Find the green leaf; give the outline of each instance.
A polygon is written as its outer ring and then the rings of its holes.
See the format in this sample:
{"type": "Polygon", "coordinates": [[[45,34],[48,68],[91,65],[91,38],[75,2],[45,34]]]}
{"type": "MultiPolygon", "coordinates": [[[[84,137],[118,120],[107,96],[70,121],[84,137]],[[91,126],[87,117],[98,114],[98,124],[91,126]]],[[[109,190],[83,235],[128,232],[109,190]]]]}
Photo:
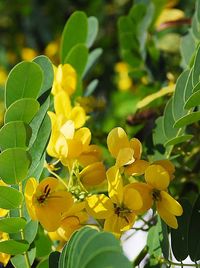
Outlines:
{"type": "Polygon", "coordinates": [[[0,232],[13,233],[19,232],[22,228],[23,230],[26,224],[26,220],[23,218],[15,217],[17,218],[13,217],[9,217],[11,218],[6,218],[0,219],[0,232]]]}
{"type": "Polygon", "coordinates": [[[48,259],[45,259],[40,262],[39,263],[36,267],[37,268],[49,268],[49,263],[48,259]]]}
{"type": "Polygon", "coordinates": [[[186,102],[188,98],[192,95],[193,89],[193,80],[192,82],[193,70],[194,70],[193,67],[190,71],[189,75],[188,76],[184,91],[184,102],[186,102]]]}
{"type": "Polygon", "coordinates": [[[43,72],[43,77],[44,77],[41,89],[39,93],[39,97],[40,96],[52,87],[53,82],[54,78],[54,75],[53,66],[51,62],[48,57],[47,57],[43,55],[37,57],[32,61],[38,64],[41,68],[43,72]]]}
{"type": "Polygon", "coordinates": [[[158,117],[158,119],[156,119],[155,124],[156,122],[156,126],[153,131],[153,139],[154,145],[159,144],[164,144],[166,142],[167,138],[164,132],[163,119],[163,115],[162,117],[158,117]]]}
{"type": "Polygon", "coordinates": [[[99,24],[98,26],[98,21],[96,17],[95,17],[92,16],[88,18],[88,28],[87,39],[86,43],[88,48],[90,48],[93,44],[97,36],[98,32],[99,24]]]}
{"type": "Polygon", "coordinates": [[[0,186],[0,208],[7,209],[9,210],[12,209],[18,208],[20,206],[23,199],[23,195],[17,190],[11,187],[4,186],[0,186]]]}
{"type": "Polygon", "coordinates": [[[28,146],[32,131],[30,127],[30,126],[23,122],[19,121],[14,121],[6,124],[1,128],[0,133],[0,146],[2,151],[9,148],[13,148],[18,147],[27,148],[28,146]]]}
{"type": "Polygon", "coordinates": [[[163,124],[164,128],[164,132],[167,138],[169,139],[174,138],[177,134],[178,130],[174,128],[173,127],[174,123],[175,123],[172,111],[173,99],[171,98],[167,103],[165,107],[164,114],[163,124]]]}
{"type": "Polygon", "coordinates": [[[22,148],[11,148],[4,151],[0,154],[0,176],[6,184],[16,184],[25,179],[27,175],[28,169],[30,165],[31,162],[29,153],[24,149],[22,148]]]}
{"type": "Polygon", "coordinates": [[[200,112],[193,112],[191,113],[186,115],[181,118],[177,121],[175,122],[174,127],[177,128],[178,128],[191,124],[200,120],[200,112]]]}
{"type": "Polygon", "coordinates": [[[34,243],[36,247],[36,254],[37,258],[44,257],[48,255],[49,255],[52,250],[52,243],[48,235],[43,232],[45,231],[41,228],[43,227],[39,227],[38,229],[38,233],[34,241],[34,243]]]}
{"type": "Polygon", "coordinates": [[[194,64],[193,77],[192,75],[193,79],[193,88],[200,80],[200,44],[197,49],[196,55],[194,60],[194,64]]]}
{"type": "Polygon", "coordinates": [[[50,136],[51,126],[50,120],[47,114],[46,115],[41,125],[37,134],[37,140],[36,138],[32,146],[29,151],[32,161],[30,168],[29,167],[28,177],[32,176],[33,173],[42,159],[45,151],[46,151],[46,148],[49,137],[50,136]]]}
{"type": "Polygon", "coordinates": [[[88,51],[87,47],[83,44],[77,44],[70,50],[64,61],[64,63],[67,63],[73,66],[79,76],[82,77],[85,67],[87,63],[88,57],[88,51]]]}
{"type": "Polygon", "coordinates": [[[191,217],[189,226],[188,239],[188,247],[189,255],[192,261],[196,261],[200,260],[200,236],[197,234],[199,234],[200,218],[200,195],[199,195],[193,207],[191,217]]]}
{"type": "Polygon", "coordinates": [[[65,59],[71,49],[78,44],[85,44],[87,39],[88,27],[88,22],[87,17],[84,12],[78,11],[76,11],[71,15],[66,24],[63,31],[61,41],[61,63],[63,64],[65,63],[65,59]]]}
{"type": "Polygon", "coordinates": [[[192,208],[192,207],[188,200],[184,199],[180,200],[180,202],[183,208],[183,213],[181,216],[177,217],[178,225],[178,229],[171,229],[171,242],[173,253],[175,257],[178,261],[182,261],[187,258],[188,254],[188,234],[189,224],[192,208]]]}
{"type": "Polygon", "coordinates": [[[195,92],[190,96],[190,97],[185,104],[185,109],[189,109],[194,107],[200,105],[200,90],[195,92]]]}
{"type": "Polygon", "coordinates": [[[200,25],[200,1],[198,0],[196,0],[196,11],[197,19],[200,25]]]}
{"type": "MultiPolygon", "coordinates": [[[[185,100],[184,99],[184,90],[186,86],[186,84],[188,80],[192,75],[192,71],[186,70],[181,74],[177,80],[176,85],[175,91],[174,93],[172,106],[174,119],[177,120],[183,116],[186,112],[184,109],[185,100]]],[[[173,126],[173,125],[174,124],[170,125],[173,126]]],[[[170,132],[170,129],[169,130],[170,132]]]]}
{"type": "Polygon", "coordinates": [[[85,227],[74,233],[69,242],[64,248],[61,254],[59,262],[59,268],[64,268],[66,267],[71,268],[75,267],[77,268],[108,267],[112,267],[119,268],[123,267],[127,268],[132,267],[131,263],[128,260],[123,254],[119,242],[111,233],[101,232],[100,233],[95,230],[88,227],[85,227]]]}
{"type": "Polygon", "coordinates": [[[86,66],[85,67],[84,72],[82,76],[85,77],[88,73],[93,66],[94,68],[94,66],[96,63],[99,57],[102,55],[103,51],[101,48],[97,48],[95,49],[91,52],[89,54],[86,66]]]}
{"type": "MultiPolygon", "coordinates": [[[[11,261],[14,267],[17,268],[22,268],[27,266],[26,259],[25,261],[25,256],[20,254],[18,255],[17,255],[11,258],[11,261]]],[[[33,248],[31,249],[27,252],[30,264],[31,266],[33,263],[35,258],[36,252],[36,248],[33,248]]]]}
{"type": "Polygon", "coordinates": [[[11,71],[8,77],[8,79],[6,85],[6,100],[5,98],[7,108],[14,102],[17,100],[24,98],[37,98],[39,92],[41,88],[43,81],[43,74],[42,70],[39,65],[33,62],[22,62],[18,64],[11,70],[11,71]]]}
{"type": "Polygon", "coordinates": [[[163,254],[162,253],[160,242],[158,228],[157,226],[152,226],[149,231],[148,234],[147,240],[148,252],[151,255],[149,256],[159,257],[163,254]]]}
{"type": "Polygon", "coordinates": [[[193,137],[193,135],[185,134],[187,135],[182,135],[171,139],[167,141],[164,145],[165,147],[168,146],[174,145],[188,141],[193,137]]]}
{"type": "Polygon", "coordinates": [[[98,85],[99,81],[98,79],[95,79],[91,81],[85,90],[84,95],[84,96],[88,96],[92,95],[92,94],[95,90],[98,85]]]}
{"type": "Polygon", "coordinates": [[[22,121],[28,124],[30,123],[30,122],[38,111],[40,106],[38,102],[34,99],[26,98],[18,100],[17,101],[11,104],[5,114],[5,123],[7,123],[11,121],[22,121]]]}
{"type": "Polygon", "coordinates": [[[1,241],[0,244],[0,252],[14,255],[23,253],[27,251],[29,247],[29,245],[26,240],[21,240],[17,241],[10,239],[11,240],[1,241]]]}
{"type": "Polygon", "coordinates": [[[189,65],[193,54],[194,54],[195,48],[195,42],[194,37],[191,31],[189,31],[189,33],[181,38],[181,43],[180,47],[181,55],[183,59],[184,63],[186,66],[189,65]]]}
{"type": "Polygon", "coordinates": [[[34,240],[37,234],[38,226],[38,221],[31,221],[33,220],[29,221],[26,225],[24,229],[24,234],[25,240],[29,242],[31,244],[34,240]]]}

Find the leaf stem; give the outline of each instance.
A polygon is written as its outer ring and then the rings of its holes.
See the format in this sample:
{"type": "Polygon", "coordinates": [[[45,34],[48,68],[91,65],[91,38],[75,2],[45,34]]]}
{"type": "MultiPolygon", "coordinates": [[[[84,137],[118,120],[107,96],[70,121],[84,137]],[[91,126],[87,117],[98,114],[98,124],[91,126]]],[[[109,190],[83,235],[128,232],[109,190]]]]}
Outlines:
{"type": "MultiPolygon", "coordinates": [[[[27,250],[25,253],[24,251],[24,256],[27,268],[31,268],[31,266],[28,255],[27,250]]],[[[19,214],[20,218],[23,218],[23,203],[21,203],[19,207],[19,214]]],[[[22,182],[19,182],[19,191],[23,194],[22,182]]],[[[26,240],[25,239],[23,228],[20,232],[22,240],[26,240]]]]}

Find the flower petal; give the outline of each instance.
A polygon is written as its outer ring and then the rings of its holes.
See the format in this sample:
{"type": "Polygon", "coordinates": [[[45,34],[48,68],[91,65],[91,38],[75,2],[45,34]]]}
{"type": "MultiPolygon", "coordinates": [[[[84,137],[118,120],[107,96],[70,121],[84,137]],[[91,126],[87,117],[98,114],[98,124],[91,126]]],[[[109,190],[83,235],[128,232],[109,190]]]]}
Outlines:
{"type": "Polygon", "coordinates": [[[33,195],[35,192],[38,185],[38,183],[35,178],[31,177],[33,178],[29,178],[26,183],[25,190],[25,197],[26,207],[30,216],[32,220],[36,220],[37,218],[35,212],[35,207],[33,205],[32,201],[33,195]]]}
{"type": "Polygon", "coordinates": [[[157,202],[156,206],[157,208],[158,213],[165,223],[172,228],[177,229],[178,227],[178,223],[176,217],[171,213],[167,210],[165,208],[162,204],[161,202],[157,202]]]}
{"type": "Polygon", "coordinates": [[[161,201],[159,201],[163,204],[161,205],[172,214],[176,216],[178,216],[182,215],[183,211],[182,206],[171,196],[165,191],[161,191],[160,193],[161,197],[161,201]]]}
{"type": "Polygon", "coordinates": [[[64,116],[67,120],[70,113],[72,108],[71,107],[71,102],[69,97],[67,93],[65,93],[62,89],[60,92],[55,95],[54,100],[54,105],[55,111],[57,115],[62,114],[60,115],[64,116]]]}
{"type": "Polygon", "coordinates": [[[123,148],[119,150],[116,160],[116,166],[121,167],[125,165],[128,165],[134,162],[135,159],[133,157],[134,152],[133,149],[129,148],[123,148]]]}
{"type": "Polygon", "coordinates": [[[74,122],[71,120],[67,120],[64,124],[60,129],[60,131],[65,138],[66,139],[72,139],[74,136],[75,129],[74,122]]]}
{"type": "Polygon", "coordinates": [[[121,205],[121,204],[123,200],[123,184],[121,176],[119,172],[119,171],[118,167],[114,166],[110,168],[109,168],[106,173],[108,182],[108,192],[110,199],[111,197],[112,202],[116,204],[121,205]]]}
{"type": "Polygon", "coordinates": [[[80,175],[80,179],[84,186],[94,186],[99,184],[103,182],[106,178],[106,172],[105,167],[102,162],[97,162],[90,165],[89,165],[82,170],[79,175],[80,175]]]}
{"type": "Polygon", "coordinates": [[[74,139],[76,139],[76,140],[81,142],[83,146],[83,151],[87,150],[91,140],[91,132],[89,128],[83,127],[79,129],[75,132],[74,139]]]}
{"type": "Polygon", "coordinates": [[[102,160],[102,152],[100,147],[96,145],[89,145],[86,150],[85,149],[79,157],[78,159],[79,163],[83,166],[86,166],[98,161],[102,160]]]}
{"type": "Polygon", "coordinates": [[[140,159],[141,157],[142,149],[142,145],[140,141],[136,138],[132,138],[130,141],[130,146],[134,151],[134,158],[136,159],[140,159]]]}
{"type": "Polygon", "coordinates": [[[160,165],[167,170],[170,176],[171,181],[174,177],[173,173],[175,172],[175,168],[172,162],[166,159],[164,160],[159,160],[154,162],[154,164],[160,165]]]}
{"type": "Polygon", "coordinates": [[[125,168],[125,174],[129,176],[136,176],[144,174],[145,171],[150,164],[150,163],[144,160],[136,160],[136,161],[126,167],[125,168]]]}
{"type": "Polygon", "coordinates": [[[113,129],[112,129],[108,135],[107,140],[108,149],[113,157],[116,159],[120,149],[125,148],[129,148],[130,146],[127,134],[126,133],[121,127],[117,127],[113,129]]]}
{"type": "Polygon", "coordinates": [[[142,208],[143,204],[142,196],[141,195],[136,189],[130,187],[128,188],[124,188],[124,199],[123,201],[125,206],[130,209],[135,211],[136,210],[140,210],[142,208]]]}
{"type": "Polygon", "coordinates": [[[103,194],[98,194],[100,195],[93,195],[89,197],[86,198],[86,209],[90,215],[97,219],[105,219],[107,218],[113,213],[114,209],[113,203],[111,201],[108,197],[103,194]]]}
{"type": "Polygon", "coordinates": [[[85,124],[86,120],[86,115],[85,111],[82,107],[78,106],[77,106],[72,109],[72,110],[69,118],[74,122],[76,130],[77,129],[81,127],[85,124]]]}
{"type": "Polygon", "coordinates": [[[170,178],[168,173],[162,166],[158,165],[150,165],[145,171],[145,178],[146,182],[156,189],[160,190],[164,190],[167,189],[168,186],[170,181],[170,178]]]}

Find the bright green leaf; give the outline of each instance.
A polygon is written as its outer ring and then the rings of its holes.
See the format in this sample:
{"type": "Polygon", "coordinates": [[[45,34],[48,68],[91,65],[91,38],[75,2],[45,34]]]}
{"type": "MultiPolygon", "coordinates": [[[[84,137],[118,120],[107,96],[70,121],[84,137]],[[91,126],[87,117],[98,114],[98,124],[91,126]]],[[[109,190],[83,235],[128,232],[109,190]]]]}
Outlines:
{"type": "Polygon", "coordinates": [[[11,187],[4,186],[0,186],[0,208],[11,210],[10,209],[18,208],[20,206],[23,199],[23,195],[17,190],[11,187]]]}
{"type": "MultiPolygon", "coordinates": [[[[26,259],[25,261],[25,256],[20,254],[18,255],[17,255],[11,258],[11,261],[14,267],[17,268],[23,268],[27,266],[26,259]]],[[[35,259],[36,251],[36,250],[37,249],[34,248],[30,249],[27,253],[29,259],[30,265],[32,265],[35,259]]]]}
{"type": "Polygon", "coordinates": [[[87,17],[84,12],[80,11],[75,11],[70,17],[67,22],[65,26],[62,34],[61,45],[61,63],[64,64],[67,56],[69,52],[72,48],[78,44],[85,44],[87,39],[88,27],[88,22],[87,17]]]}
{"type": "Polygon", "coordinates": [[[20,218],[10,217],[8,218],[6,218],[0,219],[0,232],[12,233],[19,232],[22,228],[23,230],[26,224],[26,220],[24,218],[20,218]]]}
{"type": "Polygon", "coordinates": [[[11,148],[20,147],[27,148],[28,146],[32,131],[30,127],[30,126],[23,122],[19,121],[13,121],[6,124],[1,128],[0,133],[0,146],[2,151],[6,149],[11,148]]]}
{"type": "Polygon", "coordinates": [[[4,181],[5,183],[10,184],[16,184],[26,178],[29,166],[30,166],[31,162],[29,153],[24,149],[22,148],[11,148],[4,151],[0,154],[0,176],[4,181]]]}
{"type": "Polygon", "coordinates": [[[26,225],[24,229],[24,234],[25,240],[29,242],[31,244],[34,240],[36,236],[38,228],[38,221],[31,221],[33,220],[29,221],[26,225]]]}
{"type": "Polygon", "coordinates": [[[87,63],[88,57],[88,51],[87,47],[83,44],[77,44],[70,50],[66,57],[64,61],[64,63],[67,63],[73,66],[79,76],[82,77],[85,67],[87,63]]]}
{"type": "Polygon", "coordinates": [[[17,100],[17,101],[11,104],[5,114],[5,123],[7,123],[11,121],[22,121],[28,124],[30,123],[30,122],[38,111],[40,106],[38,102],[34,99],[29,98],[25,98],[23,99],[17,100]]]}
{"type": "Polygon", "coordinates": [[[11,240],[1,241],[0,244],[0,252],[14,255],[23,253],[27,251],[29,247],[29,245],[26,240],[21,240],[17,241],[13,240],[9,239],[11,240]]]}
{"type": "Polygon", "coordinates": [[[43,81],[43,74],[42,70],[39,65],[33,62],[25,62],[25,61],[16,65],[11,71],[8,77],[8,79],[6,85],[6,107],[8,108],[11,104],[17,100],[24,98],[37,98],[39,92],[41,88],[43,81]]]}

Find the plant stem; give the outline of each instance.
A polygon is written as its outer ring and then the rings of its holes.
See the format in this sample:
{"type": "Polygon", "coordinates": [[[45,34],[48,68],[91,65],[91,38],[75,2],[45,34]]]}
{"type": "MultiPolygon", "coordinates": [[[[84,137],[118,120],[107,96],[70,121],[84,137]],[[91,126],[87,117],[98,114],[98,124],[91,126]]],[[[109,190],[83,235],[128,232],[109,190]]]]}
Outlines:
{"type": "MultiPolygon", "coordinates": [[[[24,256],[27,268],[31,268],[31,266],[28,255],[27,250],[24,254],[24,256]]],[[[19,207],[19,212],[20,218],[23,218],[23,203],[21,203],[19,207]]],[[[19,182],[19,191],[23,194],[22,184],[23,183],[19,182]]],[[[22,240],[25,240],[24,232],[22,229],[20,232],[22,240]]]]}

